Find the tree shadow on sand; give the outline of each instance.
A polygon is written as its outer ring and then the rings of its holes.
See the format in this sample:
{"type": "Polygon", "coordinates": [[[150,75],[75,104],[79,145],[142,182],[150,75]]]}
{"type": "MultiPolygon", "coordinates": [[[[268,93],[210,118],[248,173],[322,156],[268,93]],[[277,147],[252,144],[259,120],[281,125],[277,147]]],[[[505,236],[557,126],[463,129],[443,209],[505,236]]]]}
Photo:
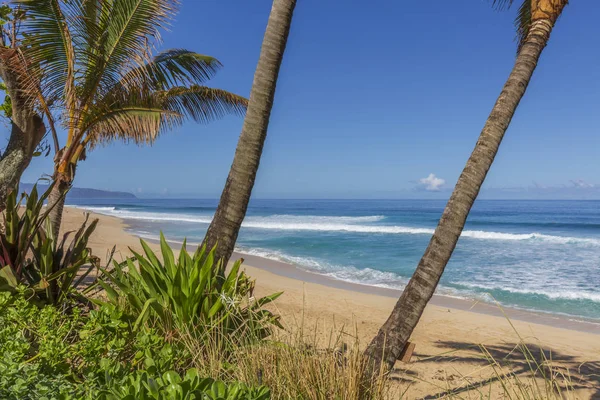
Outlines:
{"type": "Polygon", "coordinates": [[[392,372],[390,378],[399,382],[417,382],[415,371],[419,366],[429,363],[450,365],[459,363],[474,366],[480,366],[480,371],[489,366],[488,377],[482,376],[476,379],[458,374],[450,374],[449,381],[449,387],[428,395],[421,397],[425,399],[438,399],[447,396],[458,396],[480,390],[484,392],[484,387],[496,383],[501,384],[501,380],[512,378],[518,379],[522,382],[529,382],[533,376],[552,382],[556,389],[565,392],[582,389],[593,391],[592,399],[600,399],[600,360],[584,362],[579,358],[531,343],[525,344],[516,342],[497,345],[480,346],[458,341],[440,341],[436,344],[440,351],[436,354],[415,353],[415,357],[411,363],[406,365],[406,370],[399,364],[392,372]],[[456,387],[450,387],[456,381],[456,387]]]}

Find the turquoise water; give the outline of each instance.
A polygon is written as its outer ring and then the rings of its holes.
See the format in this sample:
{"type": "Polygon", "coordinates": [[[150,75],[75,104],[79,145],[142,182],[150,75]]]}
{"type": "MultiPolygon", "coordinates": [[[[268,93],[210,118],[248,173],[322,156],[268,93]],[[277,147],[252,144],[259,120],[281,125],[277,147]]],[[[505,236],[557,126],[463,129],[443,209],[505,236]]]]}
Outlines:
{"type": "MultiPolygon", "coordinates": [[[[458,297],[491,300],[491,296],[504,305],[545,312],[600,319],[600,201],[478,201],[472,211],[463,234],[443,277],[437,293],[458,297]]],[[[376,286],[400,289],[407,283],[427,245],[446,202],[434,200],[258,200],[252,202],[238,240],[238,251],[291,263],[301,268],[342,280],[376,286]]],[[[170,240],[180,241],[186,236],[190,242],[201,242],[216,206],[216,200],[162,200],[107,201],[109,200],[81,202],[76,205],[101,213],[126,219],[135,234],[152,239],[162,230],[170,240]]]]}

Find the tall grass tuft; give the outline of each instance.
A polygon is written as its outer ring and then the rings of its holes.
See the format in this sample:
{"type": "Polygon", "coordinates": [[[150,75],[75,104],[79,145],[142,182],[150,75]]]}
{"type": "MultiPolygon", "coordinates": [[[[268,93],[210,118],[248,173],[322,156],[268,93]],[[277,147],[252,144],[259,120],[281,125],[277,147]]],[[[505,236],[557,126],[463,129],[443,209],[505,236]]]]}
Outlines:
{"type": "MultiPolygon", "coordinates": [[[[328,344],[320,344],[317,336],[306,337],[302,335],[304,328],[296,328],[290,331],[279,330],[266,340],[243,345],[237,343],[235,349],[226,360],[216,346],[213,351],[204,352],[205,357],[194,357],[193,366],[201,371],[203,375],[228,381],[240,381],[253,386],[264,385],[271,389],[271,399],[327,399],[354,400],[371,399],[375,400],[391,398],[389,381],[386,376],[382,376],[364,386],[362,379],[365,365],[357,335],[347,335],[343,332],[330,332],[328,344]],[[352,340],[348,343],[341,340],[344,335],[352,340]]],[[[201,345],[189,337],[185,341],[189,354],[201,354],[195,347],[201,345]]]]}

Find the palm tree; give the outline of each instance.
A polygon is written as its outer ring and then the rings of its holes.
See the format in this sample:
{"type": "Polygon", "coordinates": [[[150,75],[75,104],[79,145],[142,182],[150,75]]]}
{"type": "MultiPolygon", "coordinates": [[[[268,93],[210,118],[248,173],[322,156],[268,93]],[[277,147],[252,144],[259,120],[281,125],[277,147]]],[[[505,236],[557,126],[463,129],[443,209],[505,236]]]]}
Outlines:
{"type": "MultiPolygon", "coordinates": [[[[537,65],[539,58],[549,39],[553,27],[568,0],[524,0],[520,8],[516,22],[519,48],[514,66],[487,120],[474,149],[461,174],[428,246],[411,279],[388,318],[364,352],[369,364],[369,373],[378,374],[381,368],[391,369],[403,350],[436,288],[442,274],[450,258],[463,229],[466,219],[497,153],[500,144],[537,65]]],[[[495,0],[494,4],[500,7],[512,5],[513,0],[495,0]]]]}
{"type": "Polygon", "coordinates": [[[0,76],[2,83],[2,88],[5,92],[5,99],[2,109],[4,116],[10,119],[11,125],[11,132],[8,144],[4,152],[0,156],[0,210],[4,209],[7,196],[19,183],[22,174],[29,164],[36,150],[46,133],[46,127],[42,118],[37,109],[40,104],[36,104],[32,82],[28,77],[28,64],[22,54],[23,38],[19,29],[23,13],[18,9],[13,9],[7,5],[2,5],[0,9],[0,76]]]}
{"type": "Polygon", "coordinates": [[[231,256],[239,231],[247,209],[259,165],[263,147],[265,141],[279,73],[286,45],[296,1],[292,0],[274,0],[268,21],[250,95],[248,108],[230,171],[215,214],[204,239],[204,243],[210,248],[217,246],[216,253],[217,259],[223,259],[225,265],[231,256]]]}
{"type": "Polygon", "coordinates": [[[27,56],[40,66],[38,73],[43,95],[60,113],[60,120],[67,133],[66,144],[56,153],[54,175],[55,185],[48,202],[54,206],[49,216],[56,238],[60,227],[65,196],[74,179],[78,162],[85,159],[87,152],[97,146],[116,140],[151,145],[160,134],[182,124],[188,118],[201,122],[208,122],[229,113],[243,114],[248,103],[244,98],[219,89],[203,86],[222,66],[215,58],[180,49],[171,49],[152,55],[152,48],[160,42],[160,30],[171,22],[176,11],[177,0],[69,0],[17,0],[28,16],[24,26],[32,40],[27,56]]]}

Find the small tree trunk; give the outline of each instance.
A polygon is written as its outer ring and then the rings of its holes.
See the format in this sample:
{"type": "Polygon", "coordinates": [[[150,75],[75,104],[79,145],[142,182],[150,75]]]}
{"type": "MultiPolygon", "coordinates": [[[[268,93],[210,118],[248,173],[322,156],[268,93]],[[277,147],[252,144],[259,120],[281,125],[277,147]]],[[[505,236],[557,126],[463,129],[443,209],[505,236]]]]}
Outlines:
{"type": "Polygon", "coordinates": [[[554,23],[561,11],[561,7],[553,19],[546,18],[533,21],[527,36],[517,58],[513,69],[483,128],[474,150],[461,174],[430,242],[411,279],[398,301],[389,317],[365,351],[368,367],[369,378],[379,375],[380,368],[391,369],[408,341],[436,287],[449,260],[461,234],[468,215],[496,155],[503,137],[533,74],[542,51],[546,45],[554,23]]]}
{"type": "Polygon", "coordinates": [[[21,176],[30,163],[35,150],[45,133],[45,127],[40,117],[34,114],[29,114],[22,117],[17,115],[13,115],[11,134],[8,145],[0,160],[0,211],[4,210],[7,196],[18,186],[21,176]]]}
{"type": "Polygon", "coordinates": [[[55,243],[58,241],[64,207],[66,199],[66,195],[71,186],[72,180],[63,174],[56,172],[54,180],[54,186],[48,198],[48,206],[52,208],[48,216],[51,225],[52,233],[55,243]]]}
{"type": "Polygon", "coordinates": [[[18,53],[15,49],[4,47],[3,40],[0,49],[0,78],[6,86],[6,94],[10,97],[12,106],[11,125],[11,134],[7,148],[0,158],[0,212],[4,209],[7,196],[19,184],[22,174],[29,164],[36,149],[46,132],[45,126],[41,117],[35,112],[34,104],[26,94],[27,83],[23,79],[22,63],[19,58],[18,53]]]}
{"type": "Polygon", "coordinates": [[[204,242],[209,249],[217,245],[216,254],[217,259],[222,259],[225,266],[232,253],[237,237],[249,203],[265,140],[279,72],[290,28],[293,13],[296,0],[274,0],[267,26],[249,100],[248,108],[232,165],[214,217],[208,229],[204,242]]]}

